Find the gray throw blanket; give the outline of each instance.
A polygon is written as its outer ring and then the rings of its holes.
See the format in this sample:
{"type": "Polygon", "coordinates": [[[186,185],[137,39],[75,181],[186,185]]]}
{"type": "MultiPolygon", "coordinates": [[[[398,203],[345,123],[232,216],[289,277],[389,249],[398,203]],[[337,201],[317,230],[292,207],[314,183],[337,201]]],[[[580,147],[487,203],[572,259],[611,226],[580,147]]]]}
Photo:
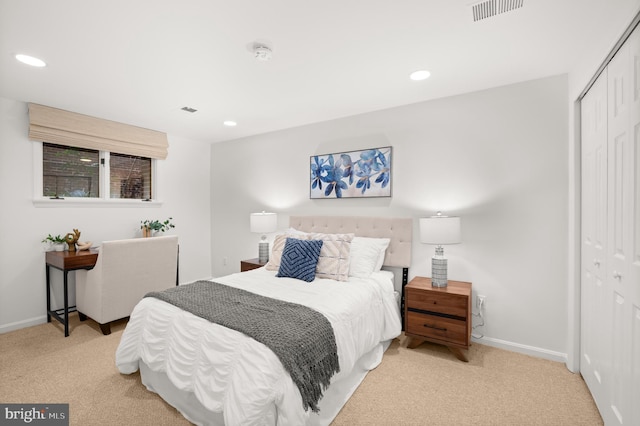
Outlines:
{"type": "Polygon", "coordinates": [[[198,281],[191,284],[174,287],[164,291],[148,293],[145,297],[155,297],[212,322],[243,333],[268,347],[276,354],[298,388],[302,396],[303,408],[319,412],[317,405],[333,374],[340,371],[335,337],[331,324],[322,314],[308,307],[262,296],[240,289],[209,281],[198,281]]]}

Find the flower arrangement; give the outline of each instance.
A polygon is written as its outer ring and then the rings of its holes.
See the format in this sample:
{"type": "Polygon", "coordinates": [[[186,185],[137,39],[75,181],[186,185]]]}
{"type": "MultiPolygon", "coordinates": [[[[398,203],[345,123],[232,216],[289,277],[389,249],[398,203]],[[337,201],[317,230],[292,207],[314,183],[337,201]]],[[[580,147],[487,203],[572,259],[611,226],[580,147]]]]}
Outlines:
{"type": "Polygon", "coordinates": [[[144,236],[151,236],[155,232],[164,232],[172,228],[175,228],[175,225],[171,222],[174,218],[170,217],[164,221],[154,220],[148,220],[141,221],[141,228],[144,236]]]}
{"type": "Polygon", "coordinates": [[[64,238],[60,235],[52,236],[51,234],[47,234],[49,235],[43,239],[41,243],[60,244],[65,243],[65,238],[64,238]]]}
{"type": "Polygon", "coordinates": [[[63,251],[65,246],[64,243],[66,242],[65,238],[60,235],[54,235],[48,234],[48,236],[43,239],[42,242],[47,244],[46,252],[47,251],[53,250],[58,251],[63,251]]]}

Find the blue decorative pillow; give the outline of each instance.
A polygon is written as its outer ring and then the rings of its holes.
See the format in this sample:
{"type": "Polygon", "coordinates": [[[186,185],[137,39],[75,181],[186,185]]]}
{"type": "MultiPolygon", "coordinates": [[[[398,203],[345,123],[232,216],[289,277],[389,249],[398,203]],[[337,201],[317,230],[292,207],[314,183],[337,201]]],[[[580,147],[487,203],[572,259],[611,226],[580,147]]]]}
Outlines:
{"type": "Polygon", "coordinates": [[[322,240],[301,240],[293,238],[286,238],[286,242],[283,251],[277,277],[287,277],[299,279],[308,282],[314,281],[315,277],[316,267],[323,242],[322,240]]]}

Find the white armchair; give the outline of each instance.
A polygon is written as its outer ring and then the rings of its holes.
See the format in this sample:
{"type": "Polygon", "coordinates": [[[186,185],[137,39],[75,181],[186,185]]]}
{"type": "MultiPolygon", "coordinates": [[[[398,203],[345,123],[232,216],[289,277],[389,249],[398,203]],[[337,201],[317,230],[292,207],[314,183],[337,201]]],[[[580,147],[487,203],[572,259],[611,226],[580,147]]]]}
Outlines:
{"type": "Polygon", "coordinates": [[[110,322],[128,317],[137,303],[149,292],[167,289],[177,284],[178,248],[178,236],[163,236],[161,237],[142,238],[102,242],[95,267],[91,270],[76,270],[76,305],[81,320],[85,320],[87,316],[99,323],[104,335],[110,334],[110,322]]]}

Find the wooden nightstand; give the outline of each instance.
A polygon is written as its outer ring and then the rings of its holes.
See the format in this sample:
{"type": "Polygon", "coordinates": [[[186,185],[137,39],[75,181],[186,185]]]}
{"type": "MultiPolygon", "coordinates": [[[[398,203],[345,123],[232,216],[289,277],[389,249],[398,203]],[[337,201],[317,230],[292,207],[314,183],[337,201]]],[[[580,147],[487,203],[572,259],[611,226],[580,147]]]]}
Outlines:
{"type": "Polygon", "coordinates": [[[446,345],[456,357],[462,361],[469,362],[462,349],[467,350],[471,343],[471,306],[472,284],[468,282],[448,281],[448,287],[432,287],[430,278],[416,277],[405,287],[405,335],[412,338],[407,347],[411,349],[415,348],[425,341],[446,345]]]}
{"type": "Polygon", "coordinates": [[[259,262],[258,258],[254,258],[252,259],[242,260],[241,263],[241,272],[243,272],[258,268],[263,266],[267,264],[259,262]]]}

